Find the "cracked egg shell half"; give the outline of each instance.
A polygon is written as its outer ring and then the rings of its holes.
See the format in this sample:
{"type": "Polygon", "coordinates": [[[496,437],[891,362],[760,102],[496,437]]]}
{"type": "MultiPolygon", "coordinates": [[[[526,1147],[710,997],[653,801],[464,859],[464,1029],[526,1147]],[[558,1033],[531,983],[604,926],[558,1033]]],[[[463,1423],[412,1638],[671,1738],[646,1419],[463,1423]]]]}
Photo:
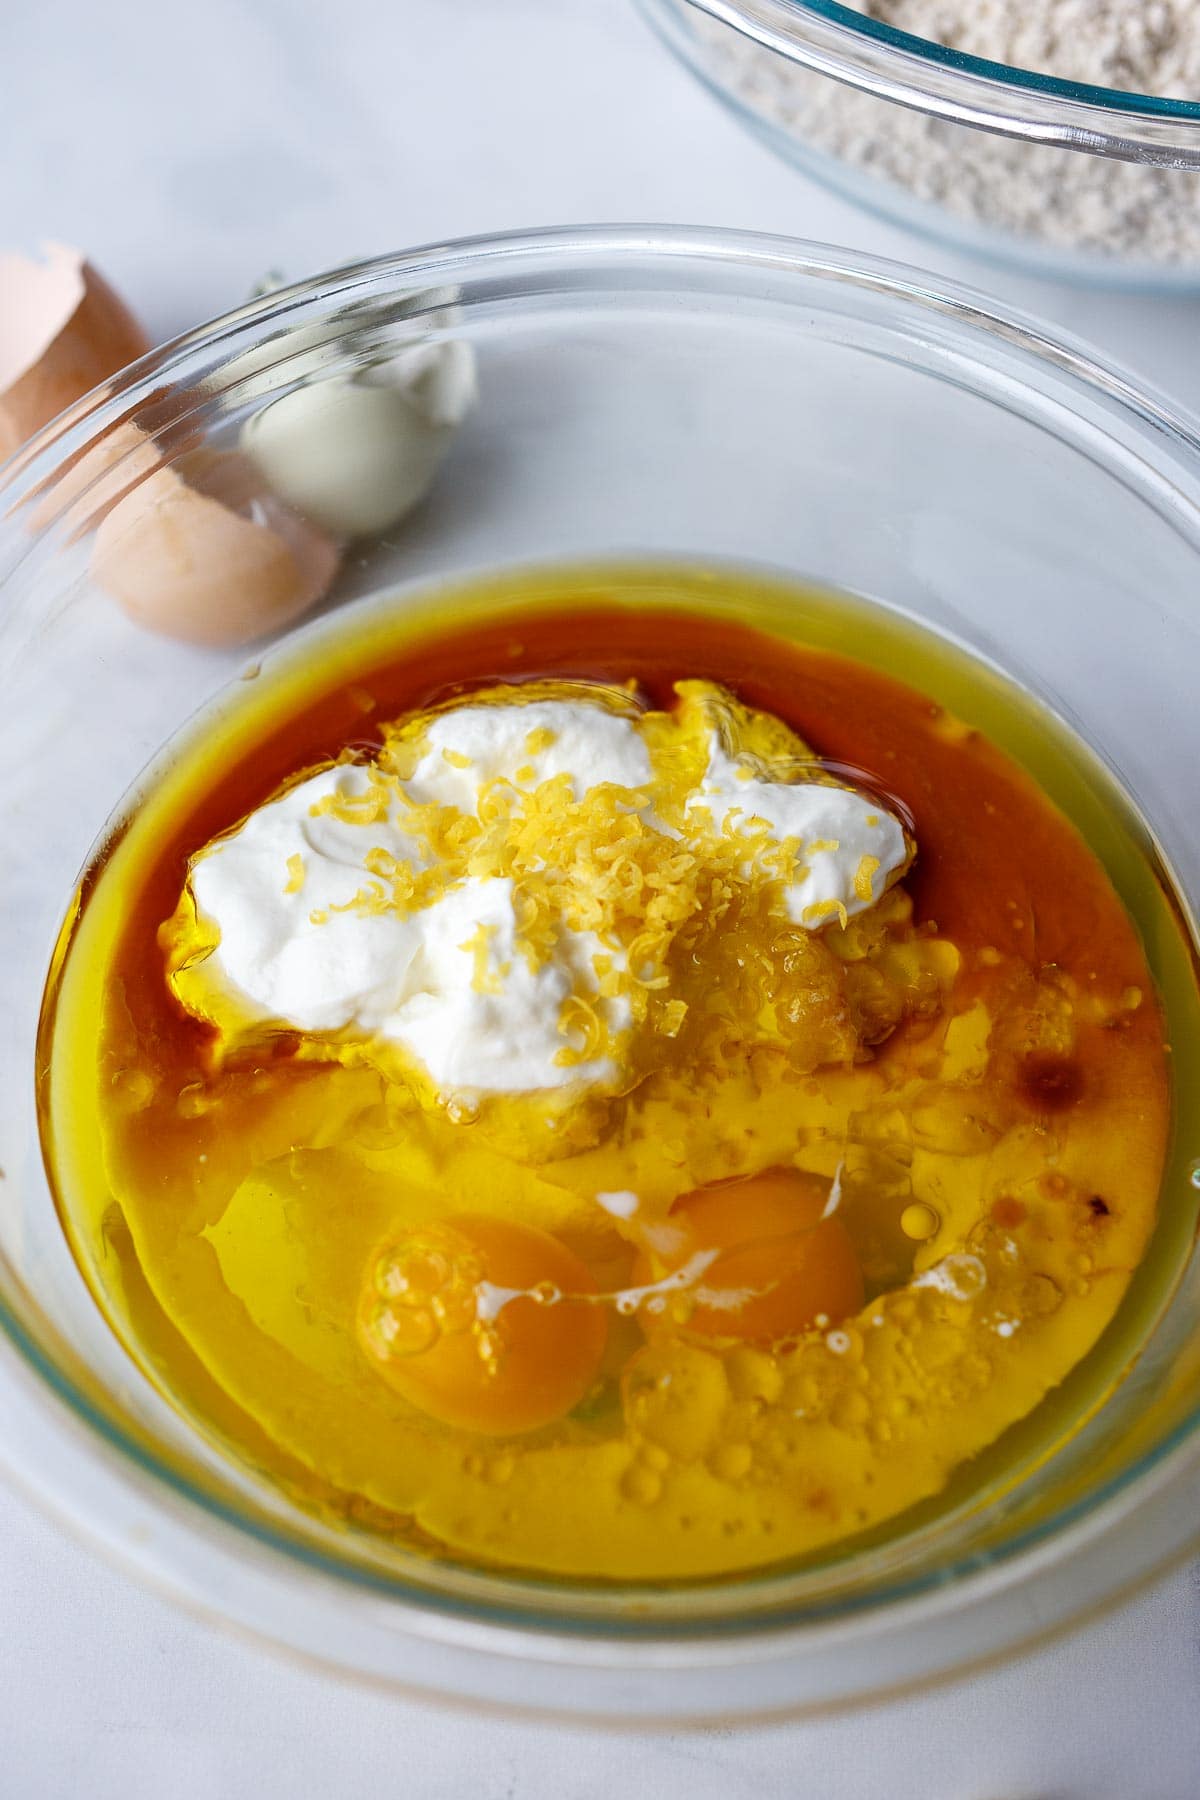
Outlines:
{"type": "Polygon", "coordinates": [[[150,350],[149,339],[121,299],[78,250],[54,243],[45,246],[41,260],[14,253],[0,255],[0,461],[15,453],[26,440],[91,389],[150,350]]]}
{"type": "Polygon", "coordinates": [[[97,531],[91,563],[93,577],[136,623],[163,635],[209,646],[236,645],[270,635],[298,619],[324,596],[335,578],[341,548],[332,538],[294,513],[268,491],[251,463],[242,454],[201,449],[185,453],[174,464],[154,470],[108,512],[97,531]]]}

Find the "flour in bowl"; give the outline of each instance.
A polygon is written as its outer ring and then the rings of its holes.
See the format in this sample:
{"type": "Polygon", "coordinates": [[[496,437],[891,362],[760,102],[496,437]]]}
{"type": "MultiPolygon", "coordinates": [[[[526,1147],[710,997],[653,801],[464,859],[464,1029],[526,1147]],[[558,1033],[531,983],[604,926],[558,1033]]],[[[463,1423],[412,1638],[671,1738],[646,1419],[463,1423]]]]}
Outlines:
{"type": "MultiPolygon", "coordinates": [[[[754,111],[818,149],[966,219],[1055,246],[1141,262],[1184,263],[1200,259],[1200,174],[1145,166],[1018,141],[972,130],[876,98],[800,68],[708,17],[696,29],[715,57],[714,71],[754,111]]],[[[860,13],[900,30],[980,58],[1081,83],[1176,99],[1200,99],[1200,7],[1195,0],[844,0],[860,13]]]]}

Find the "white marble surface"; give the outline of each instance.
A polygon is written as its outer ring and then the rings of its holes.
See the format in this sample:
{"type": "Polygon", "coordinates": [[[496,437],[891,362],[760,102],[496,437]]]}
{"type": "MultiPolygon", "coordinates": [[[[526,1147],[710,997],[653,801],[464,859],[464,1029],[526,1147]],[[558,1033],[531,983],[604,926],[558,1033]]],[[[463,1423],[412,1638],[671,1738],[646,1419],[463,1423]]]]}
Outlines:
{"type": "MultiPolygon", "coordinates": [[[[1190,404],[1200,406],[1199,305],[1080,293],[1002,274],[911,240],[806,185],[749,141],[671,64],[623,0],[223,0],[187,9],[168,0],[47,0],[4,8],[0,53],[0,245],[57,236],[86,246],[161,337],[235,303],[270,266],[296,277],[343,258],[459,234],[527,224],[639,219],[735,224],[837,241],[933,265],[1070,325],[1190,404]]],[[[376,1794],[509,1800],[637,1794],[707,1800],[815,1795],[843,1800],[1191,1800],[1200,1790],[1200,1586],[1188,1570],[1123,1612],[1009,1669],[855,1717],[767,1730],[637,1737],[477,1720],[350,1689],[216,1634],[134,1589],[10,1496],[0,1493],[0,1795],[18,1800],[84,1793],[91,1798],[376,1794]]]]}

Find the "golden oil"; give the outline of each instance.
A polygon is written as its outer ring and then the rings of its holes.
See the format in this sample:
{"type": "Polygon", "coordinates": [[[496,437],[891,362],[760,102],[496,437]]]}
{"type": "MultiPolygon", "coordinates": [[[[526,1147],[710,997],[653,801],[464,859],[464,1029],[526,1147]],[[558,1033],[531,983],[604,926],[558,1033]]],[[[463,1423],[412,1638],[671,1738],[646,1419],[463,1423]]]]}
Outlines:
{"type": "Polygon", "coordinates": [[[1168,1293],[1194,1232],[1196,1195],[1169,1126],[1167,1058],[1174,1092],[1193,1092],[1200,1046],[1192,945],[1169,881],[1137,816],[1088,749],[1004,677],[892,612],[738,569],[616,566],[511,573],[410,600],[372,602],[284,650],[175,747],[116,829],[73,904],[48,986],[43,1028],[42,1124],[59,1206],[82,1270],[130,1352],[196,1425],[321,1508],[469,1561],[630,1580],[712,1576],[838,1550],[1019,1478],[1086,1417],[1120,1376],[1168,1293]],[[656,1079],[600,1145],[560,1161],[526,1167],[461,1123],[428,1115],[371,1069],[295,1064],[283,1043],[249,1067],[207,1074],[201,1029],[168,1001],[155,935],[176,904],[189,853],[249,812],[298,770],[377,738],[380,724],[466,688],[524,677],[633,681],[658,705],[680,678],[715,679],[797,729],[824,757],[868,770],[913,813],[920,855],[911,886],[918,918],[958,948],[963,968],[946,1018],[899,1034],[864,1068],[784,1079],[770,1067],[747,1068],[698,1105],[686,1079],[656,1079]],[[424,1417],[374,1377],[353,1335],[364,1261],[400,1216],[421,1228],[468,1202],[553,1233],[610,1289],[629,1281],[635,1249],[592,1196],[629,1188],[666,1208],[684,1191],[783,1162],[840,1182],[869,1293],[860,1316],[765,1349],[613,1320],[596,1386],[568,1417],[530,1434],[488,1442],[424,1417]]]}

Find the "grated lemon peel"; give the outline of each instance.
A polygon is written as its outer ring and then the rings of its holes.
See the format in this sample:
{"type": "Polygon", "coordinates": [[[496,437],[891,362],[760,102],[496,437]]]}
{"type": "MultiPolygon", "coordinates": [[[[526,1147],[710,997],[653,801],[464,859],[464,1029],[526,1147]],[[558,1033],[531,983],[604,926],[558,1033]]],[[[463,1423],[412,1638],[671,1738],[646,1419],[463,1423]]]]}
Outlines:
{"type": "MultiPolygon", "coordinates": [[[[371,763],[346,752],[361,774],[354,790],[325,793],[310,809],[366,831],[385,820],[397,824],[420,852],[406,861],[376,843],[363,851],[363,880],[350,900],[308,914],[318,924],[333,911],[410,916],[470,878],[511,882],[516,951],[534,973],[554,958],[562,931],[594,933],[602,947],[588,972],[577,973],[560,1011],[558,1065],[567,1068],[608,1058],[619,1071],[613,1094],[627,1092],[669,1063],[692,1068],[699,1083],[753,1057],[773,1059],[796,1076],[861,1060],[907,1016],[940,1010],[958,969],[954,946],[914,928],[901,880],[916,849],[906,831],[906,861],[889,871],[882,894],[853,918],[841,900],[817,900],[792,919],[785,897],[808,873],[805,856],[838,846],[835,839],[776,838],[767,820],[732,806],[718,822],[697,796],[713,735],[749,779],[845,786],[781,720],[749,708],[710,682],[682,681],[672,711],[643,709],[632,686],[537,681],[471,693],[470,706],[506,705],[545,697],[580,699],[630,718],[646,743],[653,779],[637,789],[605,782],[578,793],[569,774],[537,781],[533,762],[477,786],[474,812],[411,797],[404,784],[423,752],[431,719],[462,700],[381,726],[382,745],[371,763]]],[[[171,987],[183,1004],[232,1042],[240,1032],[236,1005],[204,989],[196,972],[220,941],[216,927],[199,916],[188,887],[161,933],[171,987]]],[[[378,1063],[430,1100],[419,1065],[342,1033],[305,1035],[299,1055],[378,1063]]],[[[474,992],[499,995],[511,965],[491,962],[489,926],[483,925],[459,947],[470,955],[474,992]]],[[[857,901],[871,903],[880,859],[863,855],[852,880],[857,901]]],[[[554,740],[552,731],[526,733],[524,751],[532,759],[554,740]]],[[[302,858],[287,860],[288,881],[303,881],[302,858]]],[[[456,768],[471,759],[442,750],[456,768]]]]}

